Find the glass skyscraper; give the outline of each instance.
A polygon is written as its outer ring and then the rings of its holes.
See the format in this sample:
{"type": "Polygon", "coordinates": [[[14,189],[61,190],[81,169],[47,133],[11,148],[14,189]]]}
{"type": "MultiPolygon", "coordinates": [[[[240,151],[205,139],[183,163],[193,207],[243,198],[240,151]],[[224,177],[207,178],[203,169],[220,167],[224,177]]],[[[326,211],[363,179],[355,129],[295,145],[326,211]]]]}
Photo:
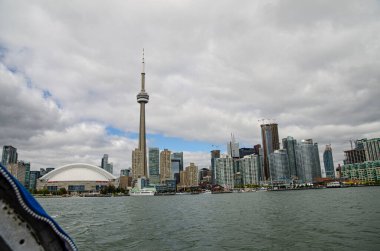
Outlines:
{"type": "Polygon", "coordinates": [[[149,177],[150,183],[155,184],[159,184],[160,180],[159,171],[159,148],[155,147],[151,148],[149,148],[149,177]]]}
{"type": "Polygon", "coordinates": [[[331,145],[326,145],[326,147],[323,154],[323,158],[324,166],[326,174],[326,177],[331,178],[335,178],[335,175],[333,158],[331,145]]]}
{"type": "Polygon", "coordinates": [[[313,183],[316,179],[321,177],[321,171],[319,155],[318,147],[318,143],[313,143],[313,139],[306,139],[298,143],[296,147],[297,169],[298,178],[303,182],[308,183],[313,183]]]}
{"type": "Polygon", "coordinates": [[[290,136],[289,136],[286,138],[282,139],[282,148],[286,150],[288,157],[289,177],[293,179],[297,177],[298,176],[296,170],[297,163],[296,160],[296,150],[297,140],[290,136]]]}
{"type": "Polygon", "coordinates": [[[9,164],[16,164],[18,160],[18,158],[17,149],[12,146],[8,145],[9,146],[3,146],[2,159],[2,163],[5,167],[9,164]]]}
{"type": "Polygon", "coordinates": [[[276,150],[272,153],[270,155],[270,173],[271,181],[285,181],[289,179],[289,164],[287,151],[284,149],[279,149],[281,150],[276,150]]]}
{"type": "Polygon", "coordinates": [[[269,160],[269,155],[280,148],[279,138],[278,131],[278,124],[274,123],[270,123],[272,124],[262,124],[261,127],[262,141],[263,145],[264,157],[264,171],[265,179],[269,180],[270,179],[269,160]]]}

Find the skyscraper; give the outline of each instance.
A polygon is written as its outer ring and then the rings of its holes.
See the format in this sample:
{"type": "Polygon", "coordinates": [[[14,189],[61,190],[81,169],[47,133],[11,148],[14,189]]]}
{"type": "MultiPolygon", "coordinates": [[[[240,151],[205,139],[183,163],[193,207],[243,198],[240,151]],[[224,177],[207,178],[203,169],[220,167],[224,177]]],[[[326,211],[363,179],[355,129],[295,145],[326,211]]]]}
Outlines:
{"type": "Polygon", "coordinates": [[[288,156],[288,160],[289,164],[288,163],[289,171],[289,177],[293,179],[297,178],[296,165],[297,167],[296,158],[296,150],[297,140],[290,136],[289,136],[286,138],[282,139],[282,146],[286,151],[288,156]]]}
{"type": "Polygon", "coordinates": [[[289,166],[288,155],[286,149],[279,149],[270,154],[270,176],[272,181],[285,181],[285,180],[289,179],[289,166]]]}
{"type": "Polygon", "coordinates": [[[334,167],[332,151],[331,145],[326,145],[326,147],[324,151],[323,156],[324,166],[326,174],[326,177],[331,178],[335,178],[335,174],[334,167]]]}
{"type": "Polygon", "coordinates": [[[113,163],[108,163],[108,154],[104,154],[104,155],[101,161],[101,168],[112,174],[113,172],[113,163]]]}
{"type": "Polygon", "coordinates": [[[146,142],[146,137],[145,114],[145,104],[147,104],[149,100],[149,96],[145,89],[145,71],[144,50],[143,53],[142,67],[141,80],[141,90],[137,97],[137,101],[140,105],[140,114],[139,137],[139,142],[138,149],[135,149],[132,154],[135,158],[132,167],[133,173],[133,177],[147,177],[147,165],[146,142]]]}
{"type": "Polygon", "coordinates": [[[216,183],[216,181],[215,176],[216,178],[215,169],[216,171],[215,166],[215,160],[218,158],[220,158],[220,150],[212,150],[211,153],[211,183],[215,185],[216,183]]]}
{"type": "Polygon", "coordinates": [[[297,172],[299,179],[306,183],[310,183],[314,182],[317,178],[321,178],[321,171],[319,155],[318,147],[318,143],[313,143],[313,139],[306,139],[297,144],[296,150],[297,162],[297,172]]]}
{"type": "Polygon", "coordinates": [[[9,146],[5,145],[4,147],[3,145],[2,159],[2,163],[5,167],[9,164],[16,164],[18,159],[17,149],[12,146],[8,145],[9,146]]]}
{"type": "Polygon", "coordinates": [[[176,180],[177,184],[180,182],[180,171],[183,171],[183,152],[175,152],[171,154],[171,178],[176,180]]]}
{"type": "Polygon", "coordinates": [[[233,158],[239,158],[239,143],[234,141],[236,140],[235,139],[233,135],[231,133],[231,141],[227,143],[227,154],[231,156],[233,158]]]}
{"type": "Polygon", "coordinates": [[[171,151],[167,150],[169,149],[164,149],[160,154],[160,182],[163,183],[167,180],[171,180],[171,151]]]}
{"type": "Polygon", "coordinates": [[[270,123],[272,124],[262,124],[261,127],[262,140],[264,153],[264,171],[265,179],[269,179],[270,178],[269,159],[269,155],[280,148],[279,138],[278,131],[278,124],[274,123],[270,123]]]}
{"type": "Polygon", "coordinates": [[[215,183],[225,188],[233,188],[235,183],[234,184],[233,159],[230,155],[226,155],[219,158],[215,159],[215,183]]]}
{"type": "Polygon", "coordinates": [[[154,184],[158,184],[160,180],[159,173],[159,148],[155,147],[153,148],[149,148],[149,177],[150,183],[154,184]]]}

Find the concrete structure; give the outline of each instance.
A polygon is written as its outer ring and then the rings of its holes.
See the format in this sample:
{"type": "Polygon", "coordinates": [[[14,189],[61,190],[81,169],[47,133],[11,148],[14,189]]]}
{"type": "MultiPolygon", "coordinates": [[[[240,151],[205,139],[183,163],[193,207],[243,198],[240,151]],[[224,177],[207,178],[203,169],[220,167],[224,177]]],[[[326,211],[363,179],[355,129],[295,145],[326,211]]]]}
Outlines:
{"type": "Polygon", "coordinates": [[[11,163],[6,166],[7,170],[27,189],[29,189],[30,181],[30,164],[29,162],[25,162],[21,160],[16,163],[11,163]]]}
{"type": "Polygon", "coordinates": [[[139,142],[138,149],[140,153],[139,154],[140,157],[138,162],[136,162],[135,169],[137,170],[133,170],[133,174],[135,172],[137,177],[148,177],[147,172],[147,161],[146,136],[145,113],[145,104],[147,104],[149,100],[149,96],[147,92],[145,90],[145,70],[144,51],[143,53],[142,67],[141,80],[141,90],[139,94],[137,96],[137,101],[140,105],[140,114],[139,137],[139,142]]]}
{"type": "Polygon", "coordinates": [[[186,167],[184,171],[180,171],[180,182],[178,186],[179,187],[184,188],[188,187],[197,186],[199,185],[198,178],[198,168],[194,163],[190,163],[190,165],[186,167]]]}
{"type": "Polygon", "coordinates": [[[288,157],[289,177],[293,179],[297,179],[297,168],[296,150],[297,140],[290,136],[289,136],[286,138],[282,139],[282,148],[286,150],[288,157]]]}
{"type": "Polygon", "coordinates": [[[270,153],[272,153],[276,150],[280,149],[279,137],[278,132],[278,124],[274,123],[269,123],[271,124],[261,124],[262,144],[263,144],[264,156],[264,173],[265,179],[269,180],[270,178],[269,161],[269,157],[270,153]]]}
{"type": "Polygon", "coordinates": [[[327,178],[335,178],[335,175],[333,158],[331,145],[329,144],[328,146],[327,144],[323,154],[323,158],[324,166],[327,178]]]}
{"type": "Polygon", "coordinates": [[[316,179],[321,178],[321,171],[319,155],[318,147],[318,143],[313,143],[313,139],[306,139],[298,143],[296,147],[297,167],[297,172],[299,180],[306,183],[312,183],[316,181],[316,179]]]}
{"type": "Polygon", "coordinates": [[[37,185],[38,190],[45,188],[53,192],[63,188],[70,192],[81,192],[100,191],[102,187],[110,185],[114,185],[116,177],[111,174],[103,169],[99,167],[93,165],[80,163],[76,163],[59,167],[45,175],[39,178],[37,185]]]}
{"type": "Polygon", "coordinates": [[[153,148],[149,148],[149,178],[150,184],[159,184],[160,182],[159,167],[160,169],[159,162],[159,148],[155,147],[153,148]]]}
{"type": "Polygon", "coordinates": [[[145,177],[144,167],[145,166],[141,163],[144,161],[143,155],[144,153],[138,149],[134,149],[136,150],[132,151],[132,176],[134,181],[135,181],[139,178],[145,177]]]}
{"type": "Polygon", "coordinates": [[[344,151],[345,159],[343,162],[345,163],[343,164],[348,164],[361,163],[366,161],[366,155],[364,147],[363,140],[356,140],[355,142],[355,146],[352,150],[352,140],[351,143],[351,150],[348,150],[344,151]]]}
{"type": "Polygon", "coordinates": [[[289,175],[289,163],[287,151],[286,149],[279,149],[270,154],[270,177],[272,182],[283,182],[287,180],[289,180],[290,176],[289,175]]]}
{"type": "Polygon", "coordinates": [[[120,177],[125,176],[132,177],[132,173],[131,169],[121,169],[120,172],[120,177]]]}
{"type": "Polygon", "coordinates": [[[15,147],[9,145],[5,145],[4,147],[3,145],[2,159],[1,163],[6,167],[9,164],[17,164],[18,159],[17,148],[13,148],[15,147]]]}
{"type": "Polygon", "coordinates": [[[160,154],[160,183],[164,183],[166,179],[167,180],[172,180],[171,177],[171,151],[167,150],[169,149],[164,149],[160,154]]]}

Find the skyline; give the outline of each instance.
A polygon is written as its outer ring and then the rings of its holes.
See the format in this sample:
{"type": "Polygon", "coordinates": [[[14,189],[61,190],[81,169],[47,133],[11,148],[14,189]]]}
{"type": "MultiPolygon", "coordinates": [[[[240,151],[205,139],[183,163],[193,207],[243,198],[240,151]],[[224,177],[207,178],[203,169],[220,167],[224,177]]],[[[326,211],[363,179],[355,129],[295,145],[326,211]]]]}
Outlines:
{"type": "Polygon", "coordinates": [[[380,50],[378,46],[380,22],[380,4],[375,1],[320,1],[311,3],[292,1],[244,1],[237,5],[231,1],[205,2],[198,1],[140,2],[115,1],[111,4],[90,1],[77,3],[34,1],[1,1],[0,6],[0,92],[6,94],[0,101],[0,141],[2,145],[12,145],[18,149],[21,159],[31,162],[32,171],[55,164],[59,166],[75,162],[82,162],[99,165],[102,154],[109,154],[116,173],[131,166],[131,152],[138,144],[139,119],[135,97],[139,90],[141,49],[145,48],[148,61],[146,67],[150,98],[146,112],[147,146],[184,152],[185,165],[193,162],[201,168],[210,166],[210,150],[217,144],[224,153],[231,132],[242,147],[251,147],[255,144],[262,144],[259,119],[265,118],[277,120],[280,139],[291,136],[298,140],[309,138],[318,143],[321,157],[325,144],[331,144],[335,164],[343,162],[343,150],[350,149],[349,139],[374,138],[380,136],[380,72],[380,50]]]}

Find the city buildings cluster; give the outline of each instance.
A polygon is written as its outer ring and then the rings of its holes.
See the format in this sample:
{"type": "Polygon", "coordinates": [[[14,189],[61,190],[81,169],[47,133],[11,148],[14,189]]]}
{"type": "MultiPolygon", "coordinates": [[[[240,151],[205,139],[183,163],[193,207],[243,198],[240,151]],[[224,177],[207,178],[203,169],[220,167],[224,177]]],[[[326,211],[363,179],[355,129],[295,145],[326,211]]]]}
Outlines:
{"type": "Polygon", "coordinates": [[[9,172],[26,188],[32,191],[36,191],[37,186],[38,177],[39,178],[55,169],[51,167],[46,168],[42,168],[38,171],[32,171],[30,162],[24,161],[22,160],[18,160],[17,148],[10,145],[4,145],[2,153],[2,160],[1,162],[4,167],[6,167],[9,172]]]}
{"type": "Polygon", "coordinates": [[[367,139],[365,138],[358,140],[354,140],[354,147],[351,140],[351,149],[344,151],[345,156],[344,165],[338,168],[341,177],[354,183],[363,184],[380,183],[380,138],[367,139]]]}

